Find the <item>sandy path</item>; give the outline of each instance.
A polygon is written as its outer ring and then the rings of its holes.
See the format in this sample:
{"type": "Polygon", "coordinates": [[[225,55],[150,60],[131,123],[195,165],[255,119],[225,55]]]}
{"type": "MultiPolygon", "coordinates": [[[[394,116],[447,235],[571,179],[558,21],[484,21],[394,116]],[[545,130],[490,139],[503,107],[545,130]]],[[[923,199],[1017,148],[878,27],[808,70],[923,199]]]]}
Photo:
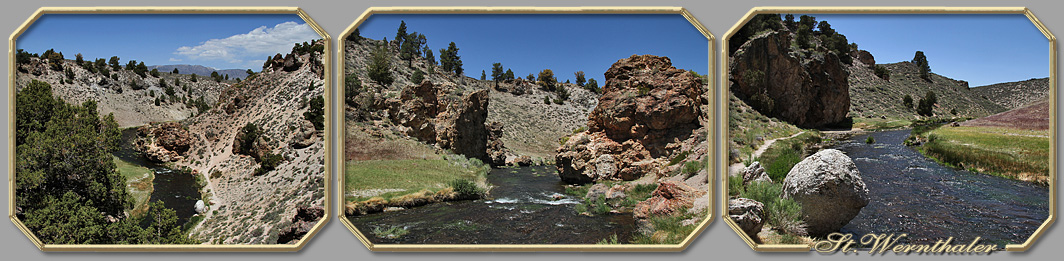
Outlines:
{"type": "MultiPolygon", "coordinates": [[[[752,154],[752,158],[758,158],[762,154],[773,144],[778,140],[787,139],[793,138],[802,134],[806,131],[802,131],[790,136],[767,140],[756,150],[752,154]]],[[[742,162],[738,163],[734,163],[729,166],[729,175],[739,175],[745,166],[742,162]]]]}

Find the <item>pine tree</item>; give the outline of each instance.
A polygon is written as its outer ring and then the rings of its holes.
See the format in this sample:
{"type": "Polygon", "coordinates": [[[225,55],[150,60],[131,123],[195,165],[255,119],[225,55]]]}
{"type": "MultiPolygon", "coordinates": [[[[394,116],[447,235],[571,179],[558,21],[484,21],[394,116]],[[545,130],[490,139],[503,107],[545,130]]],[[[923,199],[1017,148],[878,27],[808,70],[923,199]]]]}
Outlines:
{"type": "Polygon", "coordinates": [[[919,71],[921,78],[928,81],[931,81],[930,75],[931,71],[929,64],[925,55],[922,51],[916,51],[914,58],[911,62],[916,65],[919,71]]]}
{"type": "Polygon", "coordinates": [[[389,52],[385,43],[375,49],[372,54],[370,63],[367,67],[367,72],[371,80],[373,80],[384,86],[390,85],[394,80],[391,74],[391,64],[389,60],[389,52]]]}
{"type": "Polygon", "coordinates": [[[403,42],[406,38],[407,36],[407,27],[405,23],[405,21],[401,21],[401,23],[397,31],[396,37],[394,38],[397,43],[401,47],[403,42]]]}
{"type": "Polygon", "coordinates": [[[499,63],[493,63],[492,68],[492,78],[495,83],[495,87],[497,88],[498,87],[498,83],[499,81],[504,79],[505,73],[503,70],[503,66],[499,63]]]}
{"type": "Polygon", "coordinates": [[[577,71],[575,74],[576,85],[583,87],[584,86],[586,81],[585,77],[585,73],[582,71],[577,71]]]}

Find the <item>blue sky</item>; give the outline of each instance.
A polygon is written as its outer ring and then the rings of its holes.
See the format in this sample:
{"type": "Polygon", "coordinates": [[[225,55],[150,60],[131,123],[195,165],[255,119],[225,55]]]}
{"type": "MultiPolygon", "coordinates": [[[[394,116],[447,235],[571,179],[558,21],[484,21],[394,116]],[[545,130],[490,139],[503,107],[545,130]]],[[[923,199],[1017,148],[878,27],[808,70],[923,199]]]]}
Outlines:
{"type": "Polygon", "coordinates": [[[292,14],[46,14],[39,19],[24,33],[17,38],[16,47],[32,53],[41,53],[49,49],[61,51],[67,59],[74,59],[75,54],[82,53],[86,60],[118,56],[124,64],[131,59],[144,62],[148,65],[194,64],[223,69],[249,69],[259,71],[266,57],[278,53],[288,53],[295,43],[321,38],[298,15],[292,14]]]}
{"type": "Polygon", "coordinates": [[[1049,46],[1047,38],[1022,14],[832,14],[811,14],[819,21],[826,20],[837,31],[845,35],[850,42],[858,43],[860,49],[867,50],[873,54],[877,63],[891,63],[911,60],[917,50],[923,51],[928,59],[932,72],[955,79],[968,81],[972,88],[996,83],[1018,81],[1049,76],[1049,46]]]}
{"type": "Polygon", "coordinates": [[[678,14],[437,14],[384,14],[372,16],[359,26],[361,36],[379,40],[386,37],[393,41],[401,21],[406,21],[408,31],[426,35],[427,43],[438,58],[440,50],[453,41],[459,49],[458,53],[462,60],[466,75],[479,78],[482,70],[486,71],[490,80],[492,63],[499,62],[507,69],[512,69],[517,77],[523,77],[550,68],[560,81],[575,80],[574,73],[583,70],[588,78],[595,78],[600,85],[604,84],[603,73],[617,60],[629,57],[634,54],[649,54],[669,57],[676,68],[693,70],[704,75],[708,70],[708,40],[682,16],[678,14]]]}

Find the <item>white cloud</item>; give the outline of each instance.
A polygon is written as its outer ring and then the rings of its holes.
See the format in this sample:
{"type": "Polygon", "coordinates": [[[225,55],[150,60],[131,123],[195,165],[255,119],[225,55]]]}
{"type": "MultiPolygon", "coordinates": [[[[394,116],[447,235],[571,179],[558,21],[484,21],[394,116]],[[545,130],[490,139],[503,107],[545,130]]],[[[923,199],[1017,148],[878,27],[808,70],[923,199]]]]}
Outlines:
{"type": "Polygon", "coordinates": [[[244,34],[238,34],[222,39],[210,39],[196,46],[181,46],[173,54],[186,58],[191,61],[222,61],[234,65],[246,65],[245,60],[260,60],[266,56],[271,56],[277,53],[288,53],[295,43],[321,38],[314,30],[307,25],[289,21],[278,24],[272,27],[262,26],[244,34]]]}
{"type": "Polygon", "coordinates": [[[172,62],[179,62],[184,60],[176,58],[171,57],[170,59],[169,57],[169,61],[172,62]]]}

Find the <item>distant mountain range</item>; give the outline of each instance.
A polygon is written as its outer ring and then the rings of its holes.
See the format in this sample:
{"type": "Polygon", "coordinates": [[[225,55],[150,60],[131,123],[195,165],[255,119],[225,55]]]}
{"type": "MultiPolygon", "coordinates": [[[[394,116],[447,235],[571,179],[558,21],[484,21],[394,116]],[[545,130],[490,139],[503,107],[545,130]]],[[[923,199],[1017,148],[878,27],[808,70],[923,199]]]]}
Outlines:
{"type": "Polygon", "coordinates": [[[246,72],[248,69],[229,69],[219,70],[214,68],[198,65],[189,65],[186,64],[182,65],[155,65],[149,66],[149,69],[157,69],[161,72],[171,72],[175,68],[177,68],[180,74],[196,74],[202,76],[209,76],[213,72],[217,72],[222,75],[228,74],[231,79],[236,78],[244,79],[248,76],[246,72]]]}

